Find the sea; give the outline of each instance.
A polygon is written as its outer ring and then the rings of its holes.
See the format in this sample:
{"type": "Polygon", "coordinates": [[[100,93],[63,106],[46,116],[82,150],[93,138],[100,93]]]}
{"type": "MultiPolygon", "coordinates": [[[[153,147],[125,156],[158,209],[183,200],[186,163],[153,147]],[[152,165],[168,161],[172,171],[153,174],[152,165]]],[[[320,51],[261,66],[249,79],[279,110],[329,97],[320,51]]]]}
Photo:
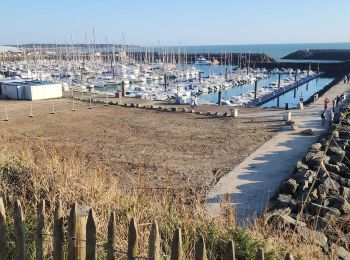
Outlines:
{"type": "Polygon", "coordinates": [[[180,49],[188,53],[220,53],[224,52],[233,53],[264,53],[272,57],[277,61],[282,61],[282,58],[289,54],[298,50],[315,49],[350,49],[350,43],[297,43],[293,44],[259,44],[225,45],[209,45],[187,46],[171,46],[165,47],[169,50],[176,52],[180,49]]]}

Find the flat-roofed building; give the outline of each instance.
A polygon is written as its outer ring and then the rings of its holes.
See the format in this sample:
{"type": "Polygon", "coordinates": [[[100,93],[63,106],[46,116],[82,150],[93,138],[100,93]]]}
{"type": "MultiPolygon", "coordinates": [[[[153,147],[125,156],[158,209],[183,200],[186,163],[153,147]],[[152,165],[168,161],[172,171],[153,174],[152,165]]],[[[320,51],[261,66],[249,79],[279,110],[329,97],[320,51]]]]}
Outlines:
{"type": "Polygon", "coordinates": [[[55,83],[47,81],[32,80],[30,81],[6,80],[2,80],[4,81],[0,81],[0,89],[1,93],[0,94],[10,99],[23,100],[42,100],[47,99],[58,98],[62,97],[63,92],[61,83],[55,83]]]}

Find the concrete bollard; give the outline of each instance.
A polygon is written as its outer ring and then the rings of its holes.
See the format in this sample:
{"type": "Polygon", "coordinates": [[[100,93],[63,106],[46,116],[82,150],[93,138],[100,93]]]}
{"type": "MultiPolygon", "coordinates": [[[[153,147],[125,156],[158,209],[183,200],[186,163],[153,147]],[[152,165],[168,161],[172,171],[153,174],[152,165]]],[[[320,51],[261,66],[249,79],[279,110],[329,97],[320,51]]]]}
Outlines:
{"type": "Polygon", "coordinates": [[[298,109],[303,110],[304,109],[304,105],[303,102],[300,102],[297,106],[298,109]]]}
{"type": "Polygon", "coordinates": [[[236,117],[234,118],[238,117],[238,109],[230,109],[230,116],[232,117],[236,117]]]}
{"type": "Polygon", "coordinates": [[[283,120],[286,121],[291,121],[292,117],[291,113],[289,110],[288,112],[284,112],[283,115],[283,120]]]}
{"type": "Polygon", "coordinates": [[[33,109],[31,104],[30,108],[30,112],[29,117],[33,117],[33,109]]]}

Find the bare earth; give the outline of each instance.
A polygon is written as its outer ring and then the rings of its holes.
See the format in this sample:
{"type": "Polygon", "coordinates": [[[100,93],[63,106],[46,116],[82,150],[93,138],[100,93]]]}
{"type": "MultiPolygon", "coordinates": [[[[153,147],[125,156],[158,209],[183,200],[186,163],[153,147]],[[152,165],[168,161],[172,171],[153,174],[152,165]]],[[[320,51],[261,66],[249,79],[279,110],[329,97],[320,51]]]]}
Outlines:
{"type": "Polygon", "coordinates": [[[185,188],[203,192],[220,178],[231,170],[250,154],[272,137],[282,123],[278,121],[270,121],[265,118],[244,118],[240,119],[226,118],[217,118],[191,114],[147,110],[114,106],[93,105],[94,109],[88,109],[88,103],[75,102],[75,112],[72,111],[72,101],[68,99],[62,99],[51,101],[8,101],[0,100],[0,139],[8,138],[10,145],[17,149],[25,144],[33,148],[42,145],[50,149],[54,149],[63,156],[68,156],[74,152],[85,158],[92,167],[100,167],[106,171],[113,173],[119,180],[122,188],[127,189],[140,183],[152,188],[185,188]],[[1,121],[6,118],[5,105],[9,121],[1,121]],[[33,118],[28,117],[32,106],[33,118]],[[57,113],[51,115],[52,110],[57,113]]]}

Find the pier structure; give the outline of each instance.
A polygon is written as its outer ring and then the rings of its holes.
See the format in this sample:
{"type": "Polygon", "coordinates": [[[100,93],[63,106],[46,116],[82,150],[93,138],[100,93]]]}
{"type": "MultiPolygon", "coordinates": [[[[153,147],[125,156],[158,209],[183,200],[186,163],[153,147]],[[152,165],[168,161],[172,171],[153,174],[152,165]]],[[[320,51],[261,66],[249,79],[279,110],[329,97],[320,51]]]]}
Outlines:
{"type": "MultiPolygon", "coordinates": [[[[248,103],[247,106],[260,106],[280,96],[285,94],[292,90],[297,88],[302,85],[316,78],[320,77],[323,73],[324,72],[319,72],[293,83],[284,87],[282,87],[275,91],[271,93],[265,95],[259,98],[256,98],[248,103]]],[[[257,88],[254,89],[257,90],[257,88]]]]}

